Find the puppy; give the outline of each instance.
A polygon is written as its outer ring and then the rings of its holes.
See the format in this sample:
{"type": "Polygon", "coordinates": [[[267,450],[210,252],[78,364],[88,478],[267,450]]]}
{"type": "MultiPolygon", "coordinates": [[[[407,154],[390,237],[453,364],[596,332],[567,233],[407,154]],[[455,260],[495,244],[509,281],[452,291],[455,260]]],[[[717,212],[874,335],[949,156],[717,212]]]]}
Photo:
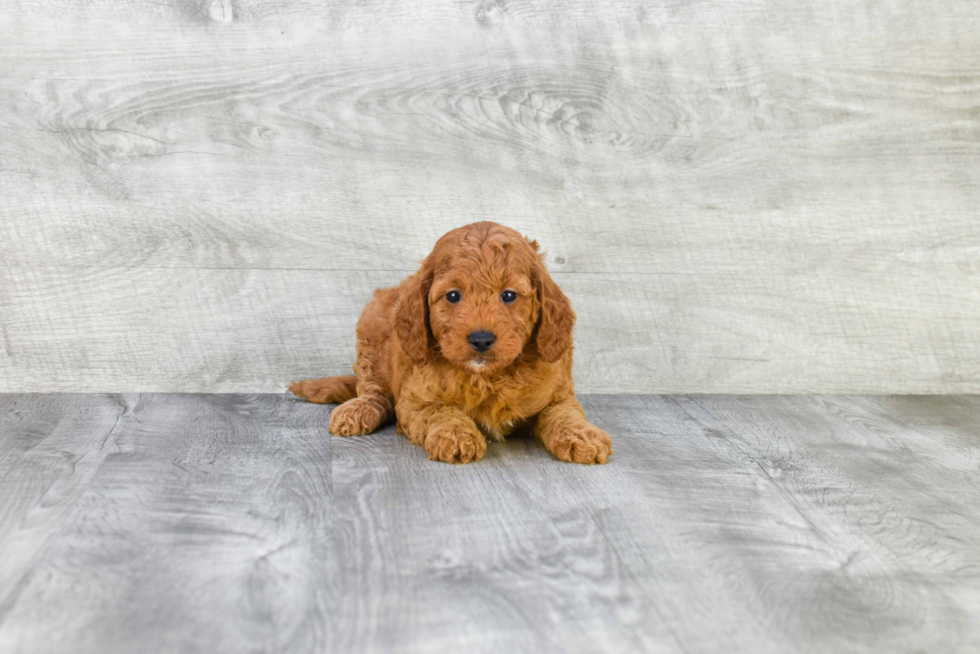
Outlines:
{"type": "Polygon", "coordinates": [[[367,434],[397,416],[397,431],[425,449],[430,459],[458,464],[478,460],[486,453],[487,439],[500,440],[517,430],[532,431],[559,460],[586,464],[605,463],[613,451],[609,434],[588,422],[574,393],[572,375],[572,333],[575,317],[569,301],[547,272],[537,244],[511,229],[492,222],[479,222],[447,232],[423,261],[420,270],[394,288],[378,289],[358,321],[356,375],[301,381],[288,386],[293,393],[316,403],[343,403],[332,412],[329,430],[340,436],[367,434]]]}

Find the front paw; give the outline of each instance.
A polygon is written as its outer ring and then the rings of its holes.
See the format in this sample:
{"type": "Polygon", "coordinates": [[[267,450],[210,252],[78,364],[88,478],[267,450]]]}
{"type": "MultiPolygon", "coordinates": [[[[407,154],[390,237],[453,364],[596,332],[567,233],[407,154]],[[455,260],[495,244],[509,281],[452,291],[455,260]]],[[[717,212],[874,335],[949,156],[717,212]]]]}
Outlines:
{"type": "Polygon", "coordinates": [[[486,452],[487,446],[484,436],[471,428],[457,425],[437,425],[431,428],[424,441],[424,446],[430,460],[464,464],[481,459],[486,452]]]}
{"type": "Polygon", "coordinates": [[[549,441],[549,449],[555,457],[563,461],[585,464],[605,463],[613,451],[611,439],[607,433],[590,423],[585,422],[560,427],[549,441]]]}

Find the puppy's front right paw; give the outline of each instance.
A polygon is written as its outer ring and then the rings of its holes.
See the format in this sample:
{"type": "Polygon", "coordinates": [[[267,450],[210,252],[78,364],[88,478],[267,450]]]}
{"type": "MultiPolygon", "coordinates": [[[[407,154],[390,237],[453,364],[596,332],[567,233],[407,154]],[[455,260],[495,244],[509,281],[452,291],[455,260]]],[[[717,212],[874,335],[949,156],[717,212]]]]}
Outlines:
{"type": "Polygon", "coordinates": [[[485,436],[468,427],[452,425],[448,426],[437,425],[431,428],[424,441],[424,446],[430,460],[463,464],[481,459],[485,455],[487,447],[485,436]]]}

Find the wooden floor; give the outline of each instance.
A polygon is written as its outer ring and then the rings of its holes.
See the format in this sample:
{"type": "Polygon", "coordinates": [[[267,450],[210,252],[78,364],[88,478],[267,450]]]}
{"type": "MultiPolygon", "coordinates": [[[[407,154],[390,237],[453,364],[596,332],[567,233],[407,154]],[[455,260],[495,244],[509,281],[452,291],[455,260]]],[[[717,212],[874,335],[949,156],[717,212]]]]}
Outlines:
{"type": "Polygon", "coordinates": [[[674,396],[594,396],[582,398],[590,418],[613,434],[616,454],[605,467],[560,464],[532,439],[492,444],[484,461],[460,467],[434,463],[390,428],[369,437],[342,439],[327,435],[329,409],[281,395],[0,395],[0,652],[306,651],[329,652],[980,652],[980,397],[674,396]]]}

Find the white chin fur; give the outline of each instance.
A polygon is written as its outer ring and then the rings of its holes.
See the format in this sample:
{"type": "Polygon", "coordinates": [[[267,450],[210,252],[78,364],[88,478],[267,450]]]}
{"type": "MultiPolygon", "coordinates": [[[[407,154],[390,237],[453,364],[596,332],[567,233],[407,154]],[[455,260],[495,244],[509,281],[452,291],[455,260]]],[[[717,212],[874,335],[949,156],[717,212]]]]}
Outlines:
{"type": "Polygon", "coordinates": [[[482,361],[470,361],[468,365],[475,372],[479,372],[485,367],[486,363],[482,361]]]}

